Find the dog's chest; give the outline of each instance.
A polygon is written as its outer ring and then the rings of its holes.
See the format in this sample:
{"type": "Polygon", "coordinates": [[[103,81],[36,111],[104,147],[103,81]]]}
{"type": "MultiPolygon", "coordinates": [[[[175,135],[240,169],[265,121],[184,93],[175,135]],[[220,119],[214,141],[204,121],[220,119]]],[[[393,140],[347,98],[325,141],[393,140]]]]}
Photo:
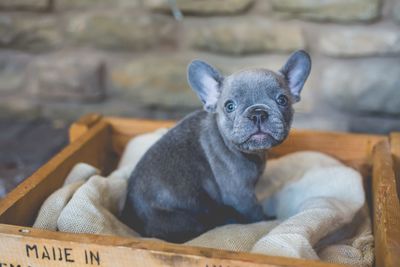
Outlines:
{"type": "Polygon", "coordinates": [[[217,199],[221,202],[227,204],[238,197],[245,195],[247,195],[246,192],[254,192],[254,186],[261,175],[265,165],[260,159],[253,160],[244,156],[221,154],[217,157],[215,157],[210,165],[213,173],[213,179],[205,182],[205,189],[214,196],[218,195],[217,199]]]}

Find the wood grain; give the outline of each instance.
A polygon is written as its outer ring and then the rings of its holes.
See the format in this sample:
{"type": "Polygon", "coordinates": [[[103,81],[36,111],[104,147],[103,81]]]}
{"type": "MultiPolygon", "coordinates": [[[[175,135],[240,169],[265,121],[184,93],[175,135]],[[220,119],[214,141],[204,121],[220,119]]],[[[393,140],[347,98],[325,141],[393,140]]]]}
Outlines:
{"type": "Polygon", "coordinates": [[[391,151],[393,159],[394,164],[395,176],[396,180],[397,190],[398,197],[400,197],[400,132],[395,132],[390,134],[390,141],[391,151]]]}
{"type": "Polygon", "coordinates": [[[111,117],[104,118],[111,125],[112,129],[112,140],[114,151],[121,156],[124,148],[131,138],[137,135],[153,131],[160,128],[170,128],[174,126],[176,122],[172,121],[161,121],[151,120],[135,119],[131,119],[111,117]]]}
{"type": "Polygon", "coordinates": [[[93,113],[85,115],[71,125],[69,131],[69,139],[71,143],[80,137],[85,133],[98,122],[103,117],[99,114],[93,113]]]}
{"type": "Polygon", "coordinates": [[[388,141],[382,141],[374,147],[373,160],[373,172],[372,183],[373,205],[373,220],[375,243],[376,266],[393,267],[400,267],[400,206],[399,199],[397,195],[396,185],[393,162],[388,141]]]}
{"type": "Polygon", "coordinates": [[[190,267],[237,267],[241,266],[254,267],[274,267],[278,266],[293,267],[343,267],[344,265],[331,264],[318,261],[268,256],[264,255],[185,246],[158,241],[108,236],[51,232],[35,229],[4,225],[0,225],[0,257],[1,261],[18,263],[24,266],[86,266],[92,264],[87,264],[85,257],[85,251],[90,251],[98,256],[100,263],[92,265],[119,267],[138,266],[159,267],[163,266],[190,267]],[[53,247],[63,250],[68,249],[70,263],[63,260],[42,259],[41,256],[44,245],[48,251],[53,247]],[[28,258],[26,250],[27,244],[31,247],[36,245],[39,252],[39,258],[30,249],[28,258]]]}

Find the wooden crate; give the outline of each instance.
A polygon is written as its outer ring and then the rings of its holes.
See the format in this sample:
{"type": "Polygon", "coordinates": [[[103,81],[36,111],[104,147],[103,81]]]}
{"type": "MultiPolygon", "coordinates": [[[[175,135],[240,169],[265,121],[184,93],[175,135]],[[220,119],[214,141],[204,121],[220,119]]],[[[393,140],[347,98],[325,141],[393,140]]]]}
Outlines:
{"type": "MultiPolygon", "coordinates": [[[[21,184],[0,202],[0,266],[125,266],[197,266],[201,267],[270,266],[344,266],[316,261],[261,255],[179,245],[133,238],[123,238],[112,236],[64,233],[30,228],[42,203],[52,192],[61,187],[67,174],[76,163],[85,162],[102,170],[103,174],[107,174],[115,167],[124,147],[129,139],[133,136],[159,128],[172,126],[175,122],[167,121],[153,121],[104,117],[97,115],[88,115],[70,127],[70,144],[35,173],[21,184]]],[[[372,203],[376,256],[376,266],[400,267],[400,206],[396,190],[395,165],[400,171],[400,134],[392,134],[390,138],[383,136],[306,131],[293,131],[284,143],[270,152],[271,157],[276,157],[300,150],[316,150],[326,153],[359,170],[363,175],[366,188],[372,203]]]]}

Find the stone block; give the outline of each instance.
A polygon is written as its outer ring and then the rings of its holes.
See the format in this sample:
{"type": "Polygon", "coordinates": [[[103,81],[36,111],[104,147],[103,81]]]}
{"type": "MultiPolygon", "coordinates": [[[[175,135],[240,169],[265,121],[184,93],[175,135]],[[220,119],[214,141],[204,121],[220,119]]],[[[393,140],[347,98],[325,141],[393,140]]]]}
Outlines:
{"type": "Polygon", "coordinates": [[[10,95],[14,95],[20,93],[24,89],[25,85],[25,77],[27,65],[32,61],[32,56],[28,55],[28,54],[4,50],[6,51],[0,51],[0,96],[10,95]]]}
{"type": "Polygon", "coordinates": [[[319,45],[322,52],[327,55],[341,57],[356,57],[360,56],[383,55],[400,54],[400,32],[398,29],[394,30],[385,28],[383,29],[356,28],[354,29],[345,29],[337,30],[322,34],[319,45]]]}
{"type": "Polygon", "coordinates": [[[139,5],[140,0],[57,0],[55,6],[56,10],[79,10],[86,9],[107,8],[131,8],[138,7],[139,5]]]}
{"type": "Polygon", "coordinates": [[[272,2],[275,10],[286,12],[292,15],[292,16],[319,21],[336,21],[340,22],[359,21],[367,21],[376,20],[380,15],[380,0],[331,0],[327,1],[315,0],[273,0],[272,2]]]}
{"type": "MultiPolygon", "coordinates": [[[[176,0],[177,6],[184,15],[206,15],[204,16],[212,15],[229,15],[242,13],[245,11],[253,4],[254,0],[217,0],[219,1],[211,0],[205,0],[201,1],[195,0],[176,0]]],[[[164,0],[148,0],[143,3],[148,7],[153,10],[164,12],[171,12],[171,6],[167,3],[170,1],[164,0]]]]}
{"type": "Polygon", "coordinates": [[[111,72],[111,78],[114,86],[117,90],[117,97],[128,99],[134,103],[141,103],[148,106],[171,107],[179,108],[180,107],[201,107],[201,102],[190,88],[187,82],[186,75],[186,68],[189,61],[181,57],[171,57],[156,55],[158,56],[148,56],[144,58],[135,60],[115,67],[111,72]]]}
{"type": "Polygon", "coordinates": [[[48,0],[1,0],[0,3],[0,10],[33,10],[31,11],[38,10],[45,10],[49,8],[50,8],[50,1],[48,0]]]}
{"type": "Polygon", "coordinates": [[[88,52],[82,53],[57,52],[50,55],[40,57],[28,67],[28,76],[26,84],[29,86],[28,91],[35,96],[39,100],[66,101],[88,101],[95,102],[103,100],[106,96],[107,86],[107,71],[104,59],[100,56],[88,52]]]}
{"type": "Polygon", "coordinates": [[[244,18],[236,19],[228,18],[210,19],[205,23],[195,26],[190,24],[187,28],[187,37],[188,41],[192,47],[202,50],[226,54],[238,55],[271,52],[291,52],[298,49],[304,49],[306,45],[301,28],[297,25],[270,21],[259,17],[244,18]]]}
{"type": "Polygon", "coordinates": [[[321,85],[325,98],[337,107],[355,113],[395,114],[400,114],[400,66],[398,58],[391,59],[387,58],[380,59],[368,59],[349,62],[337,62],[327,65],[322,74],[321,85]]]}
{"type": "Polygon", "coordinates": [[[397,2],[394,7],[393,10],[393,17],[396,22],[400,24],[400,2],[397,2]]]}
{"type": "Polygon", "coordinates": [[[169,43],[173,43],[174,37],[174,20],[166,16],[142,13],[133,14],[124,12],[103,13],[85,14],[70,17],[67,28],[69,35],[77,45],[89,45],[110,50],[144,50],[162,44],[169,43]]]}
{"type": "Polygon", "coordinates": [[[24,16],[20,15],[16,16],[6,15],[0,15],[0,47],[35,52],[41,52],[50,50],[61,47],[64,40],[63,39],[62,29],[54,16],[42,15],[34,15],[24,16]]]}

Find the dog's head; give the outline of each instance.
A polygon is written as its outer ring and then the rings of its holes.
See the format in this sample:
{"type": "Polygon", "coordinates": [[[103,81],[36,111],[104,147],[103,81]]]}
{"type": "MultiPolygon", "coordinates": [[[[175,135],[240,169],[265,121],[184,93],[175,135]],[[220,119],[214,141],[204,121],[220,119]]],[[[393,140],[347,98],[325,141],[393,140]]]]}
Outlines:
{"type": "Polygon", "coordinates": [[[240,150],[244,152],[254,152],[267,149],[282,142],[288,135],[293,115],[292,105],[300,100],[300,93],[311,69],[311,61],[309,55],[303,51],[298,51],[291,55],[281,70],[276,72],[265,69],[249,69],[240,71],[228,76],[224,77],[214,68],[203,61],[195,60],[188,66],[188,81],[192,88],[198,95],[202,101],[206,111],[216,114],[216,118],[219,129],[225,139],[231,142],[240,150]]]}

